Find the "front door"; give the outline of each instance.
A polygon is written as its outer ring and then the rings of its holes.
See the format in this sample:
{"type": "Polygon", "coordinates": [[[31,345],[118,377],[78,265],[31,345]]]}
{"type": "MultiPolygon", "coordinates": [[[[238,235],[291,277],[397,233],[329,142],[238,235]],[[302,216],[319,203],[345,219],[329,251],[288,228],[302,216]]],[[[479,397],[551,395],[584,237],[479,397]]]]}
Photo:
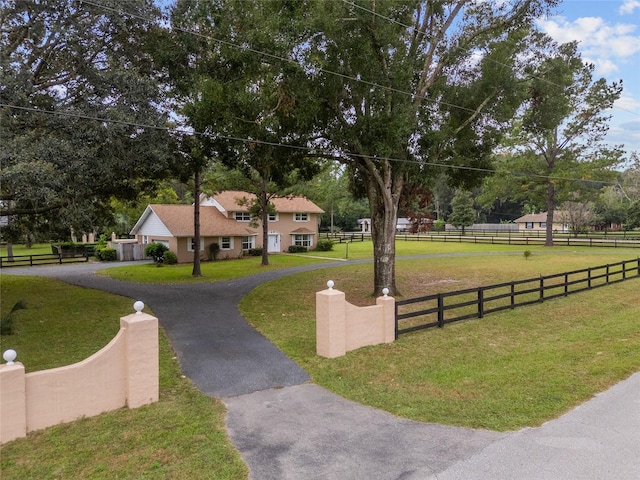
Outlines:
{"type": "Polygon", "coordinates": [[[280,234],[278,233],[269,233],[268,236],[268,253],[279,253],[280,251],[280,234]]]}

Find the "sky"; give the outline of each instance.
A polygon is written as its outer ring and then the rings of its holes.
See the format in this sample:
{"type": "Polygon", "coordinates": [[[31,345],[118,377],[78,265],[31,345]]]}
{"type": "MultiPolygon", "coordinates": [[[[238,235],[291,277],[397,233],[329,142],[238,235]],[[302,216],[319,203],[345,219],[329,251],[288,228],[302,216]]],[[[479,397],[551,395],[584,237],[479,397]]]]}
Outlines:
{"type": "Polygon", "coordinates": [[[560,43],[564,43],[575,40],[579,41],[579,50],[584,60],[595,65],[594,80],[604,77],[609,82],[622,80],[624,89],[620,99],[614,104],[607,141],[612,144],[624,144],[624,150],[629,153],[635,150],[640,156],[640,0],[564,0],[554,11],[554,15],[538,21],[539,28],[560,43]]]}

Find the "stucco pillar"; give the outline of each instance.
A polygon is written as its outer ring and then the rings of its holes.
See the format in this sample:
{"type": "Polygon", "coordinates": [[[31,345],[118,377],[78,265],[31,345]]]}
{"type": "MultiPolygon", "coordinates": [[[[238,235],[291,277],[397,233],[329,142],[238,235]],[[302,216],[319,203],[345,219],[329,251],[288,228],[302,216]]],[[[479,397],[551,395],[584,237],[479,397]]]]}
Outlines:
{"type": "Polygon", "coordinates": [[[26,407],[25,370],[21,363],[17,362],[10,365],[6,364],[0,365],[0,443],[5,443],[18,438],[25,437],[27,432],[26,407]]]}
{"type": "Polygon", "coordinates": [[[335,358],[345,355],[346,351],[346,306],[345,293],[330,288],[316,293],[316,350],[318,355],[328,358],[335,358]]]}
{"type": "Polygon", "coordinates": [[[121,327],[127,329],[126,338],[126,389],[127,405],[130,409],[158,401],[159,395],[159,356],[158,333],[158,318],[139,312],[121,318],[121,327]]]}
{"type": "Polygon", "coordinates": [[[388,296],[381,296],[376,299],[376,305],[382,307],[383,313],[383,343],[391,343],[395,341],[395,298],[388,296]]]}

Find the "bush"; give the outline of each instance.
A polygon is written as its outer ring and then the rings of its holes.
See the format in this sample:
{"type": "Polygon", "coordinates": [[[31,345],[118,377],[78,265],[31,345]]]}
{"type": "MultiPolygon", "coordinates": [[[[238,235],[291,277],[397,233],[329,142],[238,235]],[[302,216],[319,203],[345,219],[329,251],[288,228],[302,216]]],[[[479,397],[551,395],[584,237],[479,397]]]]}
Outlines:
{"type": "Polygon", "coordinates": [[[213,243],[209,245],[209,260],[214,261],[216,260],[220,250],[220,247],[218,243],[213,243]]]}
{"type": "Polygon", "coordinates": [[[95,248],[95,255],[99,260],[104,261],[117,261],[117,253],[116,249],[110,248],[95,248]]]}
{"type": "Polygon", "coordinates": [[[440,232],[445,230],[445,226],[446,224],[444,220],[439,219],[439,220],[434,221],[433,224],[432,228],[434,232],[435,231],[440,232]]]}
{"type": "Polygon", "coordinates": [[[145,247],[144,253],[148,257],[152,257],[156,263],[162,262],[164,254],[168,251],[168,247],[161,243],[156,242],[149,244],[145,247]]]}
{"type": "Polygon", "coordinates": [[[169,265],[177,264],[178,260],[176,254],[169,250],[164,253],[163,258],[163,263],[169,265]]]}
{"type": "Polygon", "coordinates": [[[288,252],[291,253],[303,253],[308,251],[308,248],[304,246],[296,245],[291,245],[290,247],[289,245],[288,252]]]}
{"type": "Polygon", "coordinates": [[[329,251],[333,250],[334,242],[330,239],[319,239],[317,243],[316,250],[319,251],[329,251]]]}
{"type": "Polygon", "coordinates": [[[248,250],[248,255],[253,256],[261,256],[263,252],[263,249],[261,248],[253,248],[248,250]]]}

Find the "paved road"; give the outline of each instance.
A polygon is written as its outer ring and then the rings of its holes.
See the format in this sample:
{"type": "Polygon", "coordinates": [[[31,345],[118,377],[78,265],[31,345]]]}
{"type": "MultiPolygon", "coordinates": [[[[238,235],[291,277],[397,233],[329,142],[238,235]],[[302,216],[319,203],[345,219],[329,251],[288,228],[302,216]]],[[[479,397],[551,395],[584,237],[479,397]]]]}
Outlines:
{"type": "Polygon", "coordinates": [[[412,422],[341,398],[310,382],[307,374],[247,324],[238,311],[237,304],[244,295],[260,283],[292,272],[325,267],[326,264],[270,272],[232,281],[207,284],[153,286],[117,281],[92,274],[96,269],[111,265],[83,264],[66,267],[38,267],[10,270],[5,273],[56,277],[76,285],[104,290],[144,301],[154,310],[177,352],[183,371],[204,393],[222,398],[228,409],[227,420],[228,433],[249,467],[251,478],[256,480],[341,479],[401,479],[450,480],[519,479],[640,480],[640,372],[560,418],[537,428],[501,433],[412,422]]]}

